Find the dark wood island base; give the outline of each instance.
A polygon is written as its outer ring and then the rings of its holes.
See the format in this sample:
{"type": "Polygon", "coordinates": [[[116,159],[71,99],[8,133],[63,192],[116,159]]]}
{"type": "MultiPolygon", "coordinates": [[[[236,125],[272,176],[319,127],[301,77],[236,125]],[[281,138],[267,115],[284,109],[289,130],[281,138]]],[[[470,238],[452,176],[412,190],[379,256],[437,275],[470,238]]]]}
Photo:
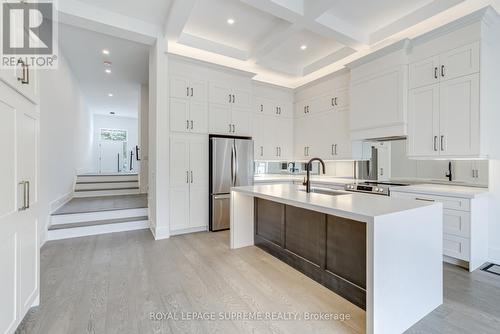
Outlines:
{"type": "Polygon", "coordinates": [[[343,218],[262,199],[256,197],[254,208],[255,230],[255,245],[270,254],[279,259],[363,309],[366,309],[366,223],[343,218]]]}

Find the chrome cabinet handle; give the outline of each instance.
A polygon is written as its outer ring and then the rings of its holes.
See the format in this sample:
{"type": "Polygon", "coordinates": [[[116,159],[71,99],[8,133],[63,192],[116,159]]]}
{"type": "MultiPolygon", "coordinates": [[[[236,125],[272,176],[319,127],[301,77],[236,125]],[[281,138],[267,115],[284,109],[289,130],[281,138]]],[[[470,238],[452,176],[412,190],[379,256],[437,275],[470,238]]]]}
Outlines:
{"type": "Polygon", "coordinates": [[[260,153],[261,151],[260,155],[262,158],[263,154],[263,146],[260,146],[260,153]]]}
{"type": "Polygon", "coordinates": [[[233,93],[232,98],[232,102],[235,103],[235,96],[233,93]]]}
{"type": "Polygon", "coordinates": [[[334,106],[335,106],[335,102],[334,104],[335,98],[332,98],[331,101],[331,105],[334,106]]]}
{"type": "Polygon", "coordinates": [[[229,133],[233,132],[232,131],[232,127],[230,123],[229,125],[229,133]]]}
{"type": "Polygon", "coordinates": [[[189,87],[186,87],[186,96],[190,97],[189,96],[189,87]]]}
{"type": "Polygon", "coordinates": [[[334,146],[336,145],[332,144],[331,147],[331,154],[332,156],[335,155],[334,152],[334,146]]]}
{"type": "Polygon", "coordinates": [[[235,133],[235,126],[233,123],[232,128],[232,132],[235,133]]]}
{"type": "Polygon", "coordinates": [[[18,211],[23,211],[27,209],[28,208],[27,203],[27,196],[26,187],[27,181],[22,181],[17,184],[23,186],[23,204],[19,209],[18,207],[18,211]]]}
{"type": "Polygon", "coordinates": [[[191,183],[194,183],[193,171],[190,172],[191,179],[191,183]]]}
{"type": "Polygon", "coordinates": [[[189,96],[193,97],[194,95],[194,90],[191,86],[190,91],[191,89],[191,95],[189,96]]]}
{"type": "Polygon", "coordinates": [[[186,129],[189,129],[189,120],[186,120],[186,129]]]}
{"type": "Polygon", "coordinates": [[[434,136],[434,151],[437,152],[438,150],[437,144],[438,136],[434,136]]]}
{"type": "Polygon", "coordinates": [[[277,147],[279,148],[279,157],[281,157],[281,147],[277,147]]]}
{"type": "Polygon", "coordinates": [[[29,209],[30,207],[30,181],[26,181],[25,183],[26,187],[26,208],[29,209]]]}
{"type": "Polygon", "coordinates": [[[306,154],[306,147],[304,147],[304,156],[308,156],[306,154]]]}
{"type": "Polygon", "coordinates": [[[189,171],[186,171],[186,183],[189,183],[189,171]]]}
{"type": "Polygon", "coordinates": [[[17,80],[21,82],[21,84],[29,84],[29,71],[28,67],[22,59],[19,59],[17,63],[18,65],[21,64],[22,68],[22,76],[20,79],[18,76],[17,80]]]}
{"type": "Polygon", "coordinates": [[[337,144],[334,145],[335,151],[335,155],[339,155],[337,153],[337,144]]]}
{"type": "Polygon", "coordinates": [[[415,200],[422,201],[431,202],[435,202],[435,200],[422,198],[415,198],[415,200]]]}
{"type": "Polygon", "coordinates": [[[263,112],[263,104],[261,104],[260,107],[260,111],[263,112]]]}
{"type": "Polygon", "coordinates": [[[229,95],[229,103],[233,102],[232,101],[232,97],[230,93],[229,95]]]}
{"type": "Polygon", "coordinates": [[[280,148],[276,147],[276,155],[278,158],[279,154],[279,149],[280,148]]]}
{"type": "Polygon", "coordinates": [[[444,77],[445,77],[446,73],[445,72],[445,65],[442,65],[441,68],[441,76],[444,77]]]}
{"type": "Polygon", "coordinates": [[[282,114],[281,107],[277,107],[279,108],[279,115],[281,115],[282,114]]]}
{"type": "Polygon", "coordinates": [[[435,67],[434,70],[434,78],[437,79],[438,79],[438,67],[435,67]]]}
{"type": "Polygon", "coordinates": [[[190,126],[191,130],[195,129],[194,128],[194,122],[192,119],[190,122],[191,125],[190,126]]]}
{"type": "Polygon", "coordinates": [[[446,150],[444,148],[444,135],[441,135],[440,140],[441,151],[442,151],[446,150]]]}
{"type": "Polygon", "coordinates": [[[335,106],[338,106],[337,99],[339,98],[335,97],[334,100],[335,106]]]}

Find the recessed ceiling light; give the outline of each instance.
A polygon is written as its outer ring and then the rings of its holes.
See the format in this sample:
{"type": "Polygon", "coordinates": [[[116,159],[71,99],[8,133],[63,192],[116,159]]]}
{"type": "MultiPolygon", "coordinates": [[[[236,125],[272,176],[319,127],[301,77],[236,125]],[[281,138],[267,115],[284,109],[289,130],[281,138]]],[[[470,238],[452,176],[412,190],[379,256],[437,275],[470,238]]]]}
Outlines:
{"type": "Polygon", "coordinates": [[[301,45],[300,48],[302,50],[306,50],[307,49],[307,45],[301,45]]]}
{"type": "Polygon", "coordinates": [[[229,25],[233,25],[235,22],[235,20],[233,18],[229,18],[228,20],[227,18],[227,22],[229,25]]]}
{"type": "Polygon", "coordinates": [[[111,52],[107,49],[103,49],[102,52],[104,55],[109,55],[110,53],[111,52]]]}
{"type": "Polygon", "coordinates": [[[109,69],[105,69],[105,73],[110,74],[112,73],[111,69],[107,68],[109,69]]]}
{"type": "Polygon", "coordinates": [[[109,93],[108,95],[109,97],[113,97],[115,95],[113,93],[109,93]]]}

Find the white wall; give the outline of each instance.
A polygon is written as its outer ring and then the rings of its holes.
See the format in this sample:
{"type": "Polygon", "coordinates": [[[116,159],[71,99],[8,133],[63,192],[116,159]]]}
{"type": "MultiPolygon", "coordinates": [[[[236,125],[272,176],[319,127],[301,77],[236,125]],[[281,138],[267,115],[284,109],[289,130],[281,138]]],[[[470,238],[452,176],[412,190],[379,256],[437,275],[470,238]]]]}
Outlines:
{"type": "Polygon", "coordinates": [[[489,165],[489,188],[491,195],[490,194],[489,235],[489,253],[490,261],[500,265],[500,160],[490,160],[489,165]]]}
{"type": "Polygon", "coordinates": [[[146,85],[141,85],[141,89],[139,107],[140,116],[139,119],[139,138],[140,154],[140,168],[139,179],[140,189],[141,193],[148,193],[148,183],[149,155],[149,96],[149,87],[146,85]]]}
{"type": "MultiPolygon", "coordinates": [[[[104,128],[125,130],[128,132],[127,153],[128,155],[131,150],[135,152],[135,146],[138,145],[138,119],[134,118],[117,116],[97,115],[97,114],[93,116],[94,143],[93,147],[92,160],[93,172],[99,172],[99,155],[100,149],[99,145],[100,141],[100,129],[104,128]]],[[[134,157],[133,167],[137,170],[138,164],[134,157]]],[[[130,158],[127,154],[128,161],[130,158]]]]}
{"type": "Polygon", "coordinates": [[[92,127],[91,116],[86,105],[81,91],[77,81],[62,53],[59,52],[59,69],[40,71],[40,191],[39,195],[40,201],[40,228],[41,244],[45,239],[49,213],[71,195],[76,174],[80,172],[88,171],[91,167],[92,137],[92,127]]]}

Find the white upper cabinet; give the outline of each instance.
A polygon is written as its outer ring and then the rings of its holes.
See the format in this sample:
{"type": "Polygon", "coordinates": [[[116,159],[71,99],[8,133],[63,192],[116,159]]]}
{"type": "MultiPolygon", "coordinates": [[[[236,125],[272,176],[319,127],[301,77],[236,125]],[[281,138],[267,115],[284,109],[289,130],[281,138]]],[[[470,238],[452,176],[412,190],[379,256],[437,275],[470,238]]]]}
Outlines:
{"type": "Polygon", "coordinates": [[[172,75],[170,78],[170,97],[179,98],[184,98],[198,101],[202,101],[206,102],[207,97],[206,88],[207,90],[205,81],[201,80],[187,78],[187,77],[172,75]]]}
{"type": "Polygon", "coordinates": [[[250,88],[236,88],[237,84],[231,85],[229,83],[223,84],[211,81],[209,85],[209,132],[213,134],[233,135],[246,136],[250,136],[252,129],[252,114],[251,110],[252,100],[252,93],[250,88]]]}
{"type": "Polygon", "coordinates": [[[170,77],[170,129],[174,132],[185,132],[205,134],[208,133],[208,113],[206,87],[205,81],[199,80],[191,80],[185,77],[175,75],[170,77]]]}
{"type": "MultiPolygon", "coordinates": [[[[491,158],[499,156],[500,151],[497,144],[497,130],[491,125],[499,121],[497,106],[500,104],[500,97],[498,93],[498,84],[500,48],[492,46],[489,41],[500,39],[498,18],[488,17],[488,24],[479,16],[475,21],[455,28],[450,32],[446,27],[431,34],[422,36],[416,39],[410,55],[410,81],[408,127],[409,131],[408,142],[408,156],[418,158],[431,158],[436,157],[449,159],[482,158],[491,158]]],[[[487,9],[484,15],[488,15],[487,9]]]]}
{"type": "Polygon", "coordinates": [[[33,67],[26,65],[21,59],[18,63],[16,68],[8,68],[0,70],[0,80],[4,82],[12,88],[14,89],[33,103],[38,105],[39,101],[39,87],[38,72],[33,67]]]}

